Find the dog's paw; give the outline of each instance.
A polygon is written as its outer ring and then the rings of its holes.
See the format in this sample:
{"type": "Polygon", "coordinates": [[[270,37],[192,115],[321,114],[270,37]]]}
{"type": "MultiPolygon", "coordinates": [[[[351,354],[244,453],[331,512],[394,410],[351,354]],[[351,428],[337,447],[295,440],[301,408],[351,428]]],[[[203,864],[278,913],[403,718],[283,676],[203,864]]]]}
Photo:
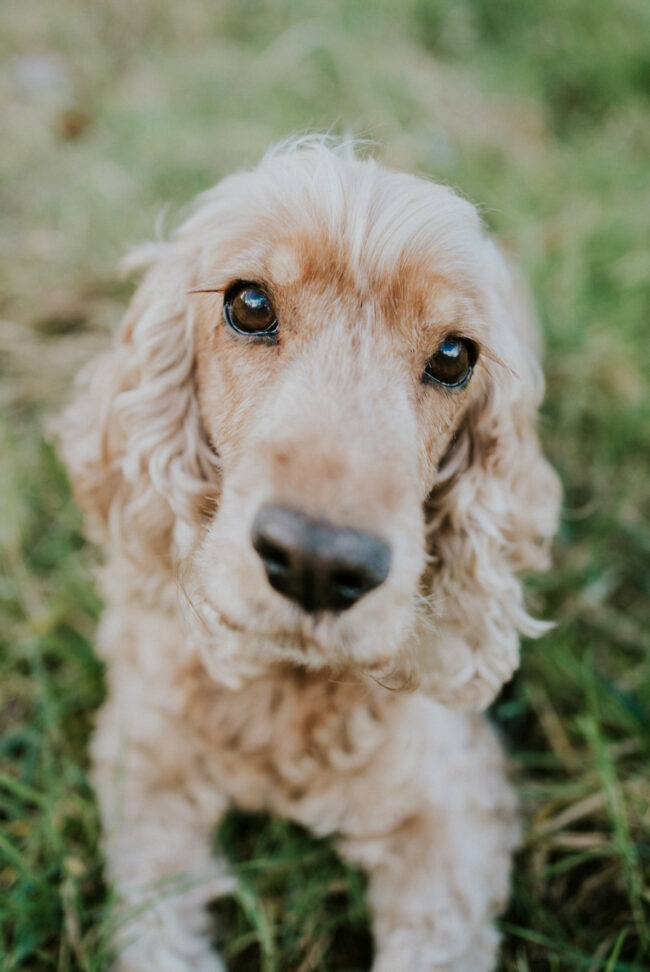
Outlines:
{"type": "Polygon", "coordinates": [[[149,932],[127,947],[119,954],[111,968],[111,972],[225,972],[225,966],[207,940],[174,933],[173,929],[166,928],[162,934],[156,934],[149,932]]]}
{"type": "Polygon", "coordinates": [[[486,925],[477,934],[472,942],[468,942],[466,948],[451,948],[435,941],[428,935],[411,931],[399,931],[392,934],[379,948],[371,972],[435,972],[493,972],[496,964],[496,954],[499,938],[498,934],[492,926],[486,925]]]}

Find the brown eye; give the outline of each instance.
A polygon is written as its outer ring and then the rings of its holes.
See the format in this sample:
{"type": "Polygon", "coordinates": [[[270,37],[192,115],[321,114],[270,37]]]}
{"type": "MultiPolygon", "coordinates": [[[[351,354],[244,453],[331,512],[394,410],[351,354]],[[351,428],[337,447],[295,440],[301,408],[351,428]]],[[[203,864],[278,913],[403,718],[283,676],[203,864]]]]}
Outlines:
{"type": "Polygon", "coordinates": [[[278,326],[275,311],[269,299],[260,287],[251,283],[238,282],[226,291],[224,302],[224,315],[226,322],[234,331],[248,335],[257,335],[272,336],[276,334],[278,326]]]}
{"type": "Polygon", "coordinates": [[[450,387],[462,387],[468,382],[478,355],[476,345],[470,340],[451,335],[444,339],[435,355],[430,358],[425,369],[424,381],[432,381],[450,387]]]}

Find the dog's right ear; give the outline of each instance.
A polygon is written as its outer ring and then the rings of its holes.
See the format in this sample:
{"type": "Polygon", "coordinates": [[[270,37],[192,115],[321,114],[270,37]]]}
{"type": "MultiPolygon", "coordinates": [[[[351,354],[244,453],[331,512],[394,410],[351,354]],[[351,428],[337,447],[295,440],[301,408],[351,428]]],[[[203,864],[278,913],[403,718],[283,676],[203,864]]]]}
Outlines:
{"type": "Polygon", "coordinates": [[[77,398],[63,413],[57,427],[77,500],[88,515],[93,537],[125,551],[134,560],[163,568],[169,565],[175,525],[178,519],[196,525],[204,511],[215,505],[219,490],[219,460],[208,441],[200,420],[194,380],[194,315],[187,291],[194,285],[194,255],[189,253],[186,239],[147,246],[136,254],[137,265],[150,265],[128,311],[114,348],[91,362],[81,374],[77,398]]]}
{"type": "Polygon", "coordinates": [[[508,367],[494,367],[481,394],[467,412],[452,451],[426,506],[430,547],[430,571],[425,581],[429,600],[428,628],[435,626],[437,638],[423,637],[419,651],[420,685],[445,706],[481,710],[491,703],[504,683],[511,678],[519,662],[519,634],[537,637],[549,626],[531,617],[525,607],[521,572],[545,570],[549,565],[550,543],[557,529],[561,496],[560,479],[543,455],[535,427],[544,389],[543,376],[534,345],[535,332],[527,302],[502,254],[490,240],[485,241],[484,262],[487,313],[504,346],[510,343],[508,367]]]}

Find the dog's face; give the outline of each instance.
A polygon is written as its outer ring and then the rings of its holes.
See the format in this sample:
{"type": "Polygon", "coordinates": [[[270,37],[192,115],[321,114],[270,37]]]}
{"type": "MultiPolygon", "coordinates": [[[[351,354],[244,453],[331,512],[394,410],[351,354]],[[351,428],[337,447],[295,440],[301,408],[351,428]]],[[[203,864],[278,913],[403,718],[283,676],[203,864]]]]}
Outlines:
{"type": "Polygon", "coordinates": [[[221,225],[219,244],[204,254],[196,296],[197,342],[196,375],[201,420],[223,464],[221,502],[193,558],[200,593],[230,629],[266,640],[269,650],[313,663],[388,668],[412,625],[420,579],[426,565],[424,502],[435,485],[440,464],[466,411],[485,386],[485,361],[507,351],[487,345],[491,338],[468,256],[457,270],[447,251],[475,247],[479,232],[473,210],[445,190],[409,178],[375,170],[362,213],[356,212],[356,194],[366,188],[369,173],[358,163],[342,169],[340,211],[331,214],[332,199],[315,185],[308,201],[301,192],[262,196],[250,175],[250,194],[239,189],[241,209],[231,226],[221,225]],[[418,210],[409,234],[403,232],[399,201],[418,210]],[[385,199],[390,199],[392,221],[387,221],[385,199]]]}
{"type": "MultiPolygon", "coordinates": [[[[484,705],[516,666],[516,631],[528,623],[513,570],[541,564],[536,540],[553,531],[557,498],[554,476],[539,454],[532,426],[539,395],[538,372],[524,339],[507,270],[469,204],[445,188],[318,148],[268,158],[255,170],[227,179],[207,196],[153,266],[127,320],[122,341],[133,359],[121,414],[120,466],[135,441],[150,472],[136,501],[123,506],[140,518],[131,530],[143,532],[144,493],[152,501],[162,496],[192,529],[183,553],[185,579],[211,635],[210,652],[217,660],[227,632],[230,654],[402,676],[404,682],[424,683],[443,700],[484,705]],[[190,487],[199,499],[193,520],[182,498],[190,487]],[[150,435],[137,420],[138,408],[149,423],[150,435]]],[[[158,515],[149,508],[147,532],[158,515]]]]}

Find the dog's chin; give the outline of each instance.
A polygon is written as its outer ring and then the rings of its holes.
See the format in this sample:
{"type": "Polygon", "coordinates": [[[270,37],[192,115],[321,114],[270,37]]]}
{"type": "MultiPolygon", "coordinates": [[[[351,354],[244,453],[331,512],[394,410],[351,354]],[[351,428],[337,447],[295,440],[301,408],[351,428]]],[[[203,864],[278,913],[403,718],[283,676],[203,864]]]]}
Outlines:
{"type": "Polygon", "coordinates": [[[261,676],[270,666],[284,663],[313,670],[321,670],[333,673],[351,672],[389,680],[395,678],[395,658],[376,654],[376,642],[371,646],[339,629],[337,622],[325,616],[320,617],[299,616],[291,629],[260,626],[255,628],[240,623],[210,603],[205,601],[193,606],[191,625],[194,643],[198,649],[206,669],[216,682],[238,689],[249,679],[261,676]]]}

